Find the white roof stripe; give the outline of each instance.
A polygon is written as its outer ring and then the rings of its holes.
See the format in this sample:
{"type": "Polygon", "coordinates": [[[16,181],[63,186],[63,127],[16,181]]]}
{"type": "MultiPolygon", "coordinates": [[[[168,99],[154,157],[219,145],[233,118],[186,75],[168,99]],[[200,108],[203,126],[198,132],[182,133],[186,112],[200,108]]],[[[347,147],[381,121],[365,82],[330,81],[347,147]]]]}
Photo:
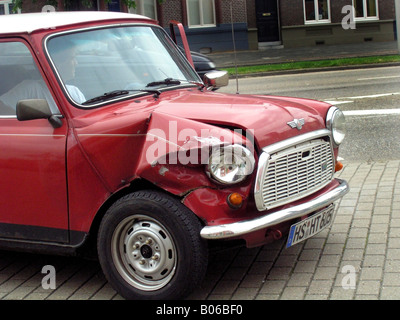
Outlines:
{"type": "Polygon", "coordinates": [[[140,15],[117,12],[91,11],[78,11],[74,12],[54,12],[34,13],[30,13],[6,15],[0,15],[0,34],[13,33],[30,33],[36,30],[45,29],[54,29],[58,27],[82,22],[93,21],[101,21],[113,19],[147,19],[151,22],[151,19],[140,15]]]}

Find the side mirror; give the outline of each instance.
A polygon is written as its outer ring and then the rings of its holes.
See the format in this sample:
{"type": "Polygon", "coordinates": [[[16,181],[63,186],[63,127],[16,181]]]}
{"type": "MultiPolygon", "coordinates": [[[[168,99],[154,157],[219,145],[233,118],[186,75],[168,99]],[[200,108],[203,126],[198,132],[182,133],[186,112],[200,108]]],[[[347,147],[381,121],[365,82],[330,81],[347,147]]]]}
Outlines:
{"type": "Polygon", "coordinates": [[[25,121],[39,119],[48,119],[51,124],[54,128],[58,128],[62,126],[62,122],[60,118],[53,114],[52,113],[49,106],[47,101],[44,99],[27,99],[18,101],[16,108],[16,113],[18,121],[25,121]]]}
{"type": "Polygon", "coordinates": [[[219,88],[225,86],[227,86],[229,82],[229,76],[227,71],[213,71],[206,73],[204,76],[204,82],[206,87],[219,88]]]}

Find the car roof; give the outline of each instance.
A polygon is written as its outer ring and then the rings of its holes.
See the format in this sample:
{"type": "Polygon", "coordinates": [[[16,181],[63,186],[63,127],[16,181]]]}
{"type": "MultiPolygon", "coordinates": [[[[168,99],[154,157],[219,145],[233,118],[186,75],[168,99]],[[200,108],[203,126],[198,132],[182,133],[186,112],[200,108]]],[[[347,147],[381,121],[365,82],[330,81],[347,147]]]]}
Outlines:
{"type": "Polygon", "coordinates": [[[76,11],[74,12],[52,12],[30,13],[3,15],[0,16],[0,34],[17,33],[29,33],[43,29],[54,29],[58,27],[80,23],[84,22],[101,21],[116,19],[138,19],[152,21],[154,21],[147,17],[139,15],[126,13],[116,12],[92,11],[76,11]]]}

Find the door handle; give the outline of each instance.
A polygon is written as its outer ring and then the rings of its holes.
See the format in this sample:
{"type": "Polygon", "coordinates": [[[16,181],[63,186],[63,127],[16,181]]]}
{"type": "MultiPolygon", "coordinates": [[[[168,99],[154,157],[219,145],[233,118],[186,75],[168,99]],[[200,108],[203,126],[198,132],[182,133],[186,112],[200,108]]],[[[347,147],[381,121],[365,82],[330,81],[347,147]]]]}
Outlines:
{"type": "Polygon", "coordinates": [[[269,13],[263,13],[262,16],[264,17],[271,16],[271,13],[267,12],[269,13]]]}

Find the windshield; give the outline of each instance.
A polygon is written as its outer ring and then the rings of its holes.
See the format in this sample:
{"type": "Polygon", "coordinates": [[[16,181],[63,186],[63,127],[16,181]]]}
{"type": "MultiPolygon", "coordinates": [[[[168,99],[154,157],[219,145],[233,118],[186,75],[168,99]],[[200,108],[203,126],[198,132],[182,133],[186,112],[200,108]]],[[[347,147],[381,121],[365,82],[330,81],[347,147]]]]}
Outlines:
{"type": "Polygon", "coordinates": [[[200,79],[187,61],[177,49],[163,29],[158,27],[140,26],[118,26],[59,35],[51,38],[46,43],[48,54],[69,98],[74,102],[82,107],[94,107],[112,100],[126,97],[133,94],[159,94],[164,90],[183,85],[192,85],[192,83],[201,83],[200,79]]]}

